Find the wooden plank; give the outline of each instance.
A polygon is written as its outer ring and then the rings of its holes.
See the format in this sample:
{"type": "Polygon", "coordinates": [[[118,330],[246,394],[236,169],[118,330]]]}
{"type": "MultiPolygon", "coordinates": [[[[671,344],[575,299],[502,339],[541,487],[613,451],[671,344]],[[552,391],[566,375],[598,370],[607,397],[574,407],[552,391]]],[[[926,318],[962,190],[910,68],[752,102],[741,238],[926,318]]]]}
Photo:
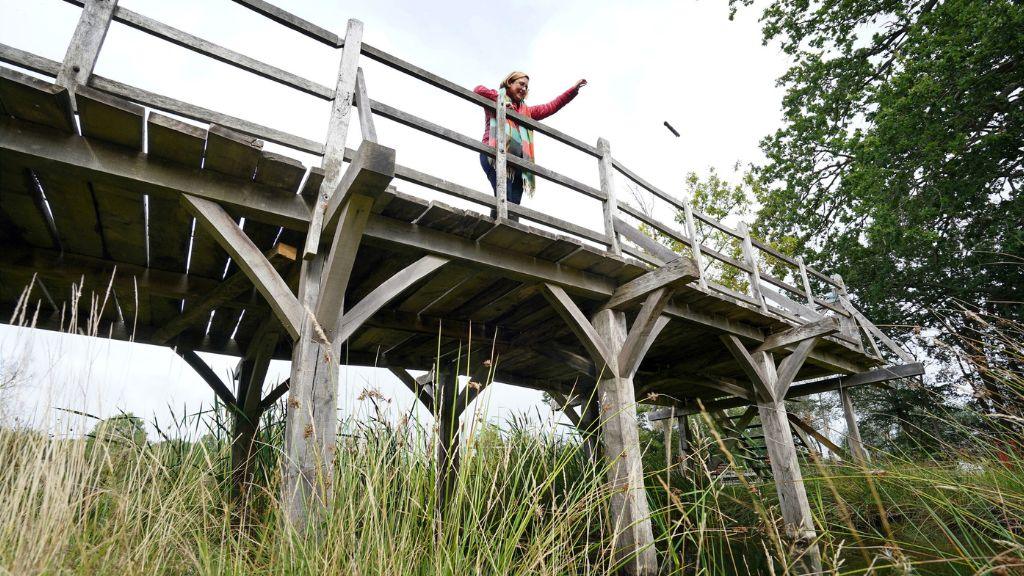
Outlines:
{"type": "Polygon", "coordinates": [[[298,335],[299,327],[305,314],[301,306],[281,277],[265,257],[219,205],[204,199],[184,194],[182,200],[185,207],[217,240],[246,274],[264,297],[288,333],[295,339],[298,335]]]}
{"type": "Polygon", "coordinates": [[[69,94],[67,89],[10,69],[0,67],[0,101],[8,114],[22,120],[47,126],[66,134],[76,134],[77,130],[69,94]]]}
{"type": "Polygon", "coordinates": [[[306,172],[305,166],[298,160],[279,154],[263,151],[260,155],[256,168],[255,182],[294,194],[298,191],[298,187],[306,172]]]}
{"type": "MultiPolygon", "coordinates": [[[[154,344],[164,344],[192,325],[196,324],[208,316],[210,311],[236,298],[252,287],[252,282],[246,274],[240,271],[217,284],[215,288],[201,297],[189,302],[183,313],[157,329],[150,337],[150,342],[154,344]]],[[[274,268],[280,271],[289,263],[297,259],[296,249],[290,246],[279,244],[265,254],[274,268]]]]}
{"type": "Polygon", "coordinates": [[[60,239],[61,246],[68,251],[92,257],[103,257],[107,256],[96,211],[91,184],[78,177],[61,172],[48,170],[37,174],[52,214],[60,239]]]}
{"type": "Polygon", "coordinates": [[[146,112],[143,107],[84,86],[76,88],[76,101],[82,135],[88,138],[99,139],[137,151],[142,151],[144,117],[146,112]]]}
{"type": "Polygon", "coordinates": [[[269,2],[262,0],[233,0],[237,3],[278,23],[331,47],[340,47],[344,44],[337,35],[308,21],[275,6],[269,2]]]}
{"type": "Polygon", "coordinates": [[[359,20],[349,20],[345,36],[346,48],[342,51],[327,137],[322,164],[325,174],[311,217],[307,239],[303,252],[303,258],[308,260],[317,254],[327,204],[341,180],[346,138],[351,118],[351,111],[359,58],[359,48],[362,40],[363,26],[359,20]]]}
{"type": "Polygon", "coordinates": [[[771,352],[781,349],[808,339],[820,337],[832,334],[839,330],[839,322],[833,317],[829,317],[772,334],[760,345],[752,353],[771,352]]]}
{"type": "Polygon", "coordinates": [[[497,219],[508,219],[508,201],[507,197],[508,179],[508,160],[506,134],[508,127],[506,117],[509,103],[506,88],[501,86],[498,91],[495,110],[495,143],[493,155],[494,159],[496,210],[497,219]]]}
{"type": "Polygon", "coordinates": [[[679,285],[684,285],[697,278],[699,274],[693,261],[688,257],[679,257],[659,268],[648,273],[617,288],[612,296],[604,306],[613,309],[623,308],[657,290],[664,288],[672,288],[679,285]]]}
{"type": "Polygon", "coordinates": [[[546,283],[544,287],[544,295],[550,304],[578,338],[580,342],[591,356],[595,363],[604,365],[614,374],[618,374],[618,360],[606,343],[591,323],[563,289],[557,285],[546,283]]]}
{"type": "Polygon", "coordinates": [[[89,81],[89,86],[110,94],[159,110],[172,113],[192,120],[219,125],[252,137],[275,143],[315,155],[322,155],[324,148],[321,143],[302,137],[198,106],[94,74],[89,81]]]}
{"type": "Polygon", "coordinates": [[[49,248],[59,248],[59,236],[46,215],[46,210],[36,186],[32,172],[23,166],[5,160],[0,165],[0,212],[3,216],[4,235],[11,241],[16,239],[36,247],[49,248]]]}
{"type": "Polygon", "coordinates": [[[224,63],[324,100],[333,100],[334,90],[284,70],[223,47],[122,7],[118,7],[113,16],[116,21],[174,44],[224,63]]]}
{"type": "Polygon", "coordinates": [[[259,162],[263,145],[263,141],[215,124],[209,128],[203,165],[204,169],[212,170],[247,180],[252,180],[259,162]]]}
{"type": "Polygon", "coordinates": [[[108,30],[113,12],[117,4],[117,0],[85,0],[85,4],[74,32],[70,41],[60,70],[57,76],[57,83],[74,92],[78,85],[85,85],[91,76],[101,48],[108,30]]]}
{"type": "Polygon", "coordinates": [[[147,155],[126,155],[123,148],[98,142],[90,143],[80,138],[70,138],[35,129],[29,124],[12,119],[0,120],[0,152],[5,162],[15,159],[38,171],[57,171],[68,176],[75,175],[84,180],[113,185],[137,191],[141,194],[162,194],[176,199],[178,194],[187,193],[223,204],[241,216],[254,217],[262,221],[304,231],[309,222],[309,209],[304,199],[298,196],[281,195],[279,190],[225,176],[210,170],[196,170],[161,162],[150,162],[147,155]]]}
{"type": "Polygon", "coordinates": [[[61,63],[4,44],[0,44],[0,61],[9,63],[32,71],[42,75],[54,78],[58,75],[61,65],[61,63]]]}
{"type": "MultiPolygon", "coordinates": [[[[137,193],[114,187],[95,185],[93,191],[98,220],[102,228],[102,234],[109,257],[116,261],[142,266],[147,266],[147,240],[144,209],[142,200],[137,193]]],[[[84,98],[79,100],[80,109],[87,106],[84,98]]]]}
{"type": "Polygon", "coordinates": [[[457,209],[439,202],[431,201],[426,210],[413,221],[414,224],[427,227],[437,231],[452,234],[475,241],[480,238],[495,226],[494,221],[465,210],[457,209]]]}
{"type": "Polygon", "coordinates": [[[194,168],[199,168],[202,164],[203,153],[207,136],[207,130],[182,122],[159,113],[150,111],[147,122],[147,150],[150,157],[179,163],[194,168]]]}

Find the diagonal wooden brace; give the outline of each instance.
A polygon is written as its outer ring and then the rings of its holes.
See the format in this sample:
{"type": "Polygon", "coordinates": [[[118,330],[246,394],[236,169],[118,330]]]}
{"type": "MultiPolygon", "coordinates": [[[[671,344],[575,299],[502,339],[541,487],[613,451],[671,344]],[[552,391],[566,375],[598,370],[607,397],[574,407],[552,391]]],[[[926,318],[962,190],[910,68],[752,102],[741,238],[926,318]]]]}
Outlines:
{"type": "Polygon", "coordinates": [[[727,334],[721,336],[722,341],[738,362],[741,368],[751,381],[758,396],[764,400],[774,400],[774,388],[765,373],[740,339],[733,335],[727,334]]]}
{"type": "Polygon", "coordinates": [[[231,256],[238,266],[249,278],[266,300],[284,328],[293,339],[297,339],[304,312],[296,297],[271,263],[242,230],[231,216],[218,204],[211,201],[187,194],[182,194],[182,204],[231,256]]]}
{"type": "Polygon", "coordinates": [[[621,309],[657,290],[667,287],[674,287],[686,284],[699,277],[699,273],[692,259],[688,257],[678,257],[659,268],[645,274],[618,287],[603,307],[611,309],[621,309]]]}
{"type": "Polygon", "coordinates": [[[839,321],[833,317],[828,317],[772,334],[751,353],[772,352],[809,339],[825,336],[838,332],[840,328],[839,321]]]}
{"type": "Polygon", "coordinates": [[[562,288],[553,284],[545,283],[543,293],[545,297],[559,315],[565,321],[595,362],[606,367],[614,376],[618,377],[618,358],[610,349],[607,342],[601,336],[579,308],[562,288]]]}
{"type": "Polygon", "coordinates": [[[669,323],[669,318],[661,314],[671,299],[672,290],[666,286],[655,290],[649,294],[629,331],[618,357],[620,373],[621,377],[632,377],[635,373],[650,347],[662,330],[669,323]]]}

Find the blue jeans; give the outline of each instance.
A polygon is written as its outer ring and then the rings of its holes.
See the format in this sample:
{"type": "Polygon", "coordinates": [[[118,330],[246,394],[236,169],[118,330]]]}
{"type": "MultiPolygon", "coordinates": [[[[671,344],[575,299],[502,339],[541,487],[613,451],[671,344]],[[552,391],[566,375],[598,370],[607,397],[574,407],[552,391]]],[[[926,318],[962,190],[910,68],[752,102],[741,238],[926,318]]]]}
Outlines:
{"type": "MultiPolygon", "coordinates": [[[[510,167],[508,169],[511,178],[507,184],[506,195],[508,201],[518,205],[521,201],[523,193],[523,180],[521,171],[510,167]]],[[[489,156],[482,153],[480,156],[481,165],[496,196],[496,169],[491,165],[489,156]]],[[[517,221],[519,218],[511,214],[508,219],[517,221]]],[[[496,217],[496,211],[492,210],[492,218],[496,217]]]]}

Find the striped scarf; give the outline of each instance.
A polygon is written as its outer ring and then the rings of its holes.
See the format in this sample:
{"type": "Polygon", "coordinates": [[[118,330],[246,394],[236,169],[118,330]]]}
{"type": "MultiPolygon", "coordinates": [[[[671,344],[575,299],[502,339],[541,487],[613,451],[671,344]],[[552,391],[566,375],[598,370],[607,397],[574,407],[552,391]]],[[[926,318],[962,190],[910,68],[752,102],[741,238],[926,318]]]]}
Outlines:
{"type": "MultiPolygon", "coordinates": [[[[534,137],[533,130],[520,125],[511,118],[506,118],[506,126],[505,133],[507,155],[513,155],[534,163],[534,137]]],[[[507,179],[511,182],[517,172],[522,174],[524,193],[532,198],[535,185],[535,175],[530,172],[511,167],[507,171],[507,179]]],[[[497,140],[497,117],[492,117],[489,122],[489,131],[487,144],[495,148],[497,140]]],[[[506,100],[505,105],[514,110],[510,103],[506,100]]],[[[494,158],[489,158],[489,162],[494,166],[494,158]]]]}

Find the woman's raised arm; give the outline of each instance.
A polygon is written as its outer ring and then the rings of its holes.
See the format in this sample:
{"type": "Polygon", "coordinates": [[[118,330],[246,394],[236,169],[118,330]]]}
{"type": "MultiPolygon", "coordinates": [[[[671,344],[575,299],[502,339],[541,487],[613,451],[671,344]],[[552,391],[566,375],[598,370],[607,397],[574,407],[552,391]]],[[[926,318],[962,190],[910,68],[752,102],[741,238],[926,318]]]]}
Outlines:
{"type": "Polygon", "coordinates": [[[474,90],[475,93],[491,100],[497,101],[498,92],[495,90],[482,85],[478,85],[474,90]]]}

